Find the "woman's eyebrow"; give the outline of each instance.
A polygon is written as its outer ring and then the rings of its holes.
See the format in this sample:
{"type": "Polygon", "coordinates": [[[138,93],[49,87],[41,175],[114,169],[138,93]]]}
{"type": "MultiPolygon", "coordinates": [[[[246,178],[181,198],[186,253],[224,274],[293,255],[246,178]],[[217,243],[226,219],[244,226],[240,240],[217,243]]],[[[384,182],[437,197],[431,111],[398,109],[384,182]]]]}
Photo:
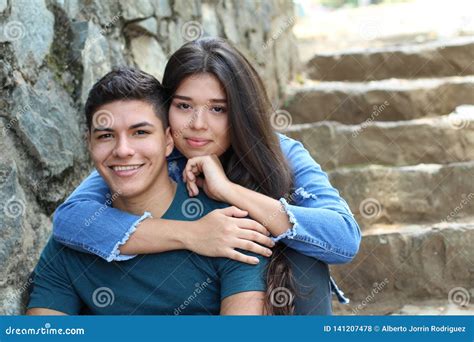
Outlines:
{"type": "Polygon", "coordinates": [[[208,101],[210,102],[225,103],[227,103],[227,100],[225,99],[212,99],[208,101]]]}
{"type": "MultiPolygon", "coordinates": [[[[190,97],[175,94],[173,97],[174,98],[188,101],[192,101],[193,99],[190,97]]],[[[227,100],[225,99],[211,99],[207,101],[209,102],[226,103],[227,103],[227,100]]]]}
{"type": "Polygon", "coordinates": [[[175,94],[174,96],[173,94],[173,98],[175,98],[185,100],[191,101],[192,99],[192,98],[185,96],[175,94]]]}

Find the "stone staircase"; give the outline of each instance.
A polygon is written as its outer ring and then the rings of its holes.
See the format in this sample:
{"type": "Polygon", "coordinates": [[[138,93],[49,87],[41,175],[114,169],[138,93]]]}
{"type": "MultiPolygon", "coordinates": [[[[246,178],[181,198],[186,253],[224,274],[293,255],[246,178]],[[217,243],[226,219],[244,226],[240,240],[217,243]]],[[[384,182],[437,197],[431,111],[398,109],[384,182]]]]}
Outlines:
{"type": "Polygon", "coordinates": [[[313,156],[328,173],[332,183],[347,201],[362,228],[363,238],[358,256],[349,265],[331,266],[333,275],[340,286],[351,299],[351,304],[344,306],[334,303],[335,314],[474,314],[474,105],[474,37],[464,37],[450,40],[314,56],[306,65],[307,79],[289,88],[285,109],[290,113],[293,125],[286,130],[286,134],[303,142],[313,156]]]}

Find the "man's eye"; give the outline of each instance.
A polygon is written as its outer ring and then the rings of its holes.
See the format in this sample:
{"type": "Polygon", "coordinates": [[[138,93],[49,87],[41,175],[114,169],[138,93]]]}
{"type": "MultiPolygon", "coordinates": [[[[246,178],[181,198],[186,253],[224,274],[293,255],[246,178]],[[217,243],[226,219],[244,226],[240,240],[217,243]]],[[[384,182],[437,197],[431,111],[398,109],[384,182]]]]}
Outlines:
{"type": "Polygon", "coordinates": [[[138,130],[133,134],[138,135],[145,135],[149,134],[149,132],[144,130],[138,130]]]}
{"type": "Polygon", "coordinates": [[[112,137],[112,134],[108,133],[106,134],[102,134],[97,137],[97,139],[102,139],[100,140],[104,139],[107,139],[112,137]]]}

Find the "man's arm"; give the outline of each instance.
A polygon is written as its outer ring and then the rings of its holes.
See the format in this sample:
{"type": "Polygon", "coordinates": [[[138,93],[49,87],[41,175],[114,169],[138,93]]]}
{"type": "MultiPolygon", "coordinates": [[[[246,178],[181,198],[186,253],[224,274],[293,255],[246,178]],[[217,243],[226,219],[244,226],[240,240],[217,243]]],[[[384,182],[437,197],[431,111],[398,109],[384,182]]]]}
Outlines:
{"type": "Polygon", "coordinates": [[[50,238],[41,255],[32,275],[32,282],[29,294],[29,301],[27,305],[27,315],[65,315],[63,314],[75,315],[79,314],[83,303],[80,297],[74,288],[67,271],[68,263],[66,259],[71,258],[73,252],[56,242],[50,238]],[[67,255],[63,254],[70,253],[67,255]]]}
{"type": "Polygon", "coordinates": [[[222,300],[221,305],[220,315],[264,315],[264,292],[258,291],[249,291],[235,294],[227,297],[222,300]]]}
{"type": "Polygon", "coordinates": [[[58,311],[45,308],[32,308],[27,310],[26,315],[35,315],[44,316],[63,315],[67,315],[66,313],[58,311]]]}

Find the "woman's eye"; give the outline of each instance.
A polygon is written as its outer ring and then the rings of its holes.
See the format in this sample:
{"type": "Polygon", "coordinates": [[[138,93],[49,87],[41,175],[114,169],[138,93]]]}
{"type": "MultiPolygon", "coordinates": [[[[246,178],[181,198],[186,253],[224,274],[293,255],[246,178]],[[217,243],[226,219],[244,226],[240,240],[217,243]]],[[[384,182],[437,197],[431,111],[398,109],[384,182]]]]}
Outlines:
{"type": "Polygon", "coordinates": [[[191,106],[189,104],[185,103],[178,103],[177,106],[177,108],[184,110],[187,110],[191,108],[191,106]]]}
{"type": "Polygon", "coordinates": [[[214,106],[216,107],[212,107],[212,110],[217,113],[224,113],[226,112],[226,108],[224,107],[218,106],[214,106]]]}

